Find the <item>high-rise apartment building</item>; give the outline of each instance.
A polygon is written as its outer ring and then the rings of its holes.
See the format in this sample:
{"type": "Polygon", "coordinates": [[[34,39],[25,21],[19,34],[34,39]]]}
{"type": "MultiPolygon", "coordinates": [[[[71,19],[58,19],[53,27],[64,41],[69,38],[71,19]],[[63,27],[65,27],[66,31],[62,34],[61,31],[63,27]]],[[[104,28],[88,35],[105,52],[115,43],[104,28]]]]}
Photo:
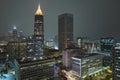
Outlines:
{"type": "Polygon", "coordinates": [[[61,50],[69,47],[73,40],[73,14],[65,13],[63,14],[58,16],[58,37],[59,43],[58,41],[59,45],[59,49],[61,52],[61,50]]]}
{"type": "Polygon", "coordinates": [[[34,49],[35,55],[42,55],[43,54],[43,50],[44,38],[44,32],[43,21],[44,23],[43,19],[43,15],[42,11],[40,7],[40,6],[39,4],[37,11],[35,13],[35,17],[34,30],[34,49]]]}
{"type": "Polygon", "coordinates": [[[113,49],[113,80],[120,80],[120,43],[116,43],[116,44],[113,49]]]}

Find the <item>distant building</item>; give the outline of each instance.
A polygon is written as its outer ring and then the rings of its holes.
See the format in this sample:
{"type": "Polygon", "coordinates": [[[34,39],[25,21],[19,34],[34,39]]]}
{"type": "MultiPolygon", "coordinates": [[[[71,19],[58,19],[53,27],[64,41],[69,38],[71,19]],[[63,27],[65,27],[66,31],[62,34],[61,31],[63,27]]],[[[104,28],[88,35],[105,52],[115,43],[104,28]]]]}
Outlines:
{"type": "Polygon", "coordinates": [[[19,34],[19,36],[18,37],[20,41],[26,41],[27,38],[26,37],[23,32],[24,31],[20,31],[19,34]]]}
{"type": "Polygon", "coordinates": [[[8,53],[7,46],[8,43],[4,41],[0,42],[0,63],[3,63],[7,61],[8,59],[8,55],[9,57],[8,53]]]}
{"type": "Polygon", "coordinates": [[[79,48],[82,48],[82,44],[83,40],[82,37],[78,37],[77,40],[77,44],[79,48]]]}
{"type": "Polygon", "coordinates": [[[101,51],[106,52],[111,52],[113,46],[114,40],[114,38],[110,37],[105,37],[107,38],[102,38],[100,39],[101,47],[101,51]]]}
{"type": "Polygon", "coordinates": [[[45,41],[45,45],[50,48],[54,48],[55,42],[54,44],[54,39],[50,39],[50,40],[45,41]]]}
{"type": "Polygon", "coordinates": [[[56,49],[58,49],[58,36],[57,35],[49,38],[46,38],[45,42],[45,46],[49,48],[56,49]]]}
{"type": "Polygon", "coordinates": [[[55,44],[54,48],[57,49],[58,49],[58,35],[56,35],[55,38],[55,44]]]}
{"type": "Polygon", "coordinates": [[[35,16],[34,29],[34,51],[35,55],[43,55],[43,51],[44,39],[44,23],[43,25],[44,22],[42,10],[41,9],[39,4],[37,11],[35,12],[35,16]]]}
{"type": "Polygon", "coordinates": [[[11,30],[8,31],[7,41],[13,41],[13,31],[11,30]]]}
{"type": "Polygon", "coordinates": [[[69,47],[73,41],[73,15],[68,13],[64,13],[66,14],[59,15],[58,18],[58,36],[59,50],[62,51],[64,49],[69,47]]]}
{"type": "Polygon", "coordinates": [[[26,54],[26,41],[11,41],[9,42],[8,43],[8,47],[7,45],[8,49],[9,57],[11,59],[18,59],[24,57],[26,54]]]}
{"type": "Polygon", "coordinates": [[[84,80],[84,78],[94,74],[100,71],[102,71],[102,56],[101,55],[97,55],[94,54],[90,55],[84,55],[76,56],[72,57],[72,67],[73,75],[75,75],[81,78],[80,79],[80,80],[84,80]]]}
{"type": "Polygon", "coordinates": [[[79,48],[86,50],[86,53],[93,53],[97,51],[97,47],[96,49],[97,45],[97,41],[95,40],[91,40],[86,37],[77,37],[77,44],[79,48]]]}
{"type": "Polygon", "coordinates": [[[2,41],[6,40],[6,36],[5,35],[0,33],[0,41],[2,41]]]}
{"type": "Polygon", "coordinates": [[[112,59],[113,61],[113,80],[120,80],[120,42],[119,42],[117,43],[116,43],[113,49],[113,55],[112,53],[113,57],[112,59]]]}
{"type": "Polygon", "coordinates": [[[45,59],[32,61],[28,59],[27,61],[22,61],[24,62],[17,60],[15,60],[15,79],[18,80],[49,80],[49,79],[54,77],[54,68],[55,60],[53,59],[45,59]]]}
{"type": "Polygon", "coordinates": [[[13,33],[12,31],[13,35],[13,40],[16,41],[18,40],[18,34],[17,27],[15,25],[13,28],[13,33]]]}
{"type": "Polygon", "coordinates": [[[103,66],[108,66],[112,67],[112,49],[114,42],[114,38],[110,37],[105,37],[107,38],[101,38],[100,41],[101,52],[103,55],[103,66]]]}
{"type": "Polygon", "coordinates": [[[8,33],[7,37],[7,41],[18,41],[18,34],[17,27],[15,26],[13,26],[12,30],[9,30],[8,33]]]}

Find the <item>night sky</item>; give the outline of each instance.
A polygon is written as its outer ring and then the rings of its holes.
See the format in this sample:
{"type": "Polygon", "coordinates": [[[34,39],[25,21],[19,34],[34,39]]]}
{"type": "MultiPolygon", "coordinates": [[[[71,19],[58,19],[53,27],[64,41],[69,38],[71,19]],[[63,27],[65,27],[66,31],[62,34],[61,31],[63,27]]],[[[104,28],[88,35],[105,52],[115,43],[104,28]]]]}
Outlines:
{"type": "Polygon", "coordinates": [[[34,28],[34,14],[37,8],[39,3],[40,3],[42,11],[43,11],[44,15],[44,25],[45,33],[44,31],[45,37],[57,35],[58,27],[58,15],[65,13],[72,13],[74,16],[74,35],[75,39],[77,37],[83,36],[91,38],[96,38],[113,36],[112,37],[120,38],[120,0],[0,0],[0,33],[7,33],[9,29],[10,31],[14,25],[19,29],[17,30],[23,30],[26,35],[28,35],[33,34],[34,28]]]}

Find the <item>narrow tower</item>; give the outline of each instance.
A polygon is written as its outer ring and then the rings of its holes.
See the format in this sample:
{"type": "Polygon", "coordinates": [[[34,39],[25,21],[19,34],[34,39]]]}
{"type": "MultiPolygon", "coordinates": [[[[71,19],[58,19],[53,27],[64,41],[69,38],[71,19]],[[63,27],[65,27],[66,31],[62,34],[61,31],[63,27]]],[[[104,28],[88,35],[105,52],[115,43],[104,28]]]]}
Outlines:
{"type": "Polygon", "coordinates": [[[13,39],[14,41],[18,40],[18,36],[17,27],[15,25],[13,28],[13,39]]]}
{"type": "Polygon", "coordinates": [[[40,6],[39,4],[37,11],[35,12],[35,16],[34,29],[34,38],[35,42],[34,40],[35,44],[34,50],[35,54],[40,55],[42,55],[43,51],[42,48],[43,50],[44,38],[44,32],[43,21],[44,23],[43,19],[43,15],[42,11],[40,7],[40,6]]]}

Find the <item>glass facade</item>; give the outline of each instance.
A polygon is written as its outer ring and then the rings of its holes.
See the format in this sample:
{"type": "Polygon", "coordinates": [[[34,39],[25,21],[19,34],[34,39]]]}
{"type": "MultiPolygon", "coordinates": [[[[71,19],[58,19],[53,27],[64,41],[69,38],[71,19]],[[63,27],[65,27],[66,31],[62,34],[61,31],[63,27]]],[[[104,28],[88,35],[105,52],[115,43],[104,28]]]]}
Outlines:
{"type": "Polygon", "coordinates": [[[68,13],[64,13],[66,14],[59,15],[58,20],[58,31],[59,43],[59,47],[60,51],[64,49],[69,47],[70,42],[74,41],[73,40],[73,15],[68,13]]]}

